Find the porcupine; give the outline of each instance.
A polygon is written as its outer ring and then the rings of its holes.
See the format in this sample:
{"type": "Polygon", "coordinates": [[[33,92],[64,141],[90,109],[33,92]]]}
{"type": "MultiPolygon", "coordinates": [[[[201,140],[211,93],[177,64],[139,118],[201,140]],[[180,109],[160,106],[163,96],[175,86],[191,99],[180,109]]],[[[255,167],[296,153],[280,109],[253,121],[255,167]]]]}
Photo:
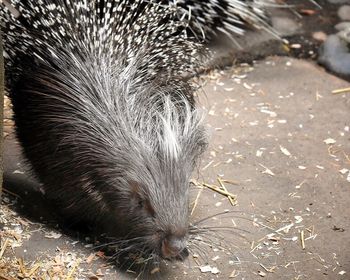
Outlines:
{"type": "Polygon", "coordinates": [[[22,145],[24,154],[44,188],[46,196],[55,202],[58,208],[67,218],[82,221],[97,226],[102,225],[108,233],[130,242],[123,243],[131,251],[141,251],[149,255],[169,259],[187,256],[186,242],[188,235],[189,179],[197,162],[207,145],[207,137],[200,112],[195,106],[193,85],[185,77],[199,68],[202,45],[187,37],[186,30],[207,34],[222,30],[239,33],[247,22],[258,24],[264,17],[255,1],[233,0],[210,1],[205,4],[200,1],[162,1],[121,0],[79,1],[62,0],[22,1],[13,0],[10,4],[4,1],[0,11],[4,40],[7,80],[7,85],[13,104],[17,136],[22,145]]]}

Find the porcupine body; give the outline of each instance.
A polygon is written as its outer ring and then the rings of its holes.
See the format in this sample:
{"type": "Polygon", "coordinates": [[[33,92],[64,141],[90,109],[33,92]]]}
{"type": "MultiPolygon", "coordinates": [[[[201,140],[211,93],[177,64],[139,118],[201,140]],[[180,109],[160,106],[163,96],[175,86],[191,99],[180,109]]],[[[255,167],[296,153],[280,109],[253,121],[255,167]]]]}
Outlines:
{"type": "MultiPolygon", "coordinates": [[[[93,1],[48,0],[36,1],[28,0],[3,3],[0,12],[4,36],[7,82],[13,104],[17,135],[23,147],[24,154],[31,164],[34,172],[43,185],[47,197],[54,200],[61,212],[69,218],[107,227],[110,234],[129,240],[128,248],[168,259],[176,258],[186,253],[186,240],[188,233],[188,189],[190,177],[195,165],[207,144],[206,132],[201,122],[202,116],[194,106],[193,87],[184,77],[193,71],[200,63],[201,45],[186,37],[185,29],[191,21],[191,16],[197,15],[192,28],[205,31],[208,26],[230,29],[236,24],[239,29],[244,21],[244,11],[252,13],[255,1],[208,1],[215,7],[212,19],[208,16],[210,4],[203,4],[203,9],[199,8],[201,2],[187,1],[178,1],[179,8],[166,1],[117,0],[93,1]],[[224,11],[231,12],[237,21],[226,20],[224,11]],[[232,13],[228,3],[235,7],[246,7],[241,11],[232,13]],[[207,27],[196,27],[206,17],[207,27]],[[187,9],[191,4],[193,9],[187,9]]],[[[251,19],[261,19],[260,15],[253,17],[247,16],[251,19]]]]}

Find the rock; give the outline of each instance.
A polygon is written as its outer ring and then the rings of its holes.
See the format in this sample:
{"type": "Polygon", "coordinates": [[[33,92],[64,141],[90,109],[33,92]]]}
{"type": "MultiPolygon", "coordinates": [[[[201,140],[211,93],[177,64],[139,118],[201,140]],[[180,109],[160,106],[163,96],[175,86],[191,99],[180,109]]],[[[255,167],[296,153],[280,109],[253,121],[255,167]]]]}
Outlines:
{"type": "Polygon", "coordinates": [[[349,49],[347,46],[347,42],[342,39],[336,35],[330,35],[320,48],[319,51],[319,55],[318,62],[323,65],[328,69],[333,72],[334,72],[343,76],[350,77],[350,54],[349,49]]]}
{"type": "Polygon", "coordinates": [[[335,29],[339,31],[350,28],[350,21],[345,21],[347,22],[341,22],[335,25],[335,29]]]}
{"type": "Polygon", "coordinates": [[[350,27],[348,28],[343,30],[337,33],[337,36],[341,38],[341,39],[345,41],[349,44],[350,44],[350,27]]]}
{"type": "Polygon", "coordinates": [[[340,7],[338,11],[338,15],[341,20],[346,21],[350,20],[350,5],[344,5],[340,7]]]}
{"type": "Polygon", "coordinates": [[[272,16],[271,21],[273,27],[280,35],[285,36],[294,35],[299,28],[298,24],[293,20],[285,17],[273,17],[272,16]]]}

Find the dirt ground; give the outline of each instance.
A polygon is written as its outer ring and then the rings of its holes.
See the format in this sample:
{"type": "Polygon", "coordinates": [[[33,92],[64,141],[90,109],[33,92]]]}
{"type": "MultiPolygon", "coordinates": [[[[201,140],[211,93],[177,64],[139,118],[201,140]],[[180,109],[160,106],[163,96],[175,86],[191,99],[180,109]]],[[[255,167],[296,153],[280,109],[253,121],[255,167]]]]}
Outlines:
{"type": "MultiPolygon", "coordinates": [[[[147,279],[316,279],[350,279],[350,193],[350,91],[340,91],[350,87],[350,83],[327,73],[313,62],[286,57],[269,56],[251,65],[245,64],[211,72],[200,79],[203,88],[198,92],[200,103],[207,111],[206,121],[210,135],[210,146],[193,178],[192,194],[193,222],[217,213],[228,212],[207,220],[203,226],[216,227],[196,239],[190,246],[191,254],[184,263],[164,263],[159,271],[155,268],[147,279]],[[233,206],[227,196],[217,193],[208,187],[224,185],[229,193],[234,193],[233,206]]],[[[67,230],[58,225],[61,221],[54,209],[41,195],[38,184],[30,177],[13,134],[13,127],[10,120],[5,121],[5,189],[0,216],[1,225],[0,279],[31,279],[39,271],[43,271],[44,279],[136,279],[138,274],[132,271],[121,272],[106,258],[97,241],[88,232],[67,230]]],[[[9,116],[10,112],[8,104],[5,113],[9,116]]]]}

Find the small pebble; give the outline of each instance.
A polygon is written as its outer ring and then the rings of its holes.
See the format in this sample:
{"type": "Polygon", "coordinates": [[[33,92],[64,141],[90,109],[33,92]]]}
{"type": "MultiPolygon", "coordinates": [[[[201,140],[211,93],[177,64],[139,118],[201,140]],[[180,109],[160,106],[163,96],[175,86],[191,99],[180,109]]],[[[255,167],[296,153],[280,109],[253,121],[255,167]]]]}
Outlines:
{"type": "Polygon", "coordinates": [[[324,42],[327,38],[327,34],[323,32],[319,31],[320,32],[314,32],[312,35],[312,37],[316,40],[324,42]]]}

